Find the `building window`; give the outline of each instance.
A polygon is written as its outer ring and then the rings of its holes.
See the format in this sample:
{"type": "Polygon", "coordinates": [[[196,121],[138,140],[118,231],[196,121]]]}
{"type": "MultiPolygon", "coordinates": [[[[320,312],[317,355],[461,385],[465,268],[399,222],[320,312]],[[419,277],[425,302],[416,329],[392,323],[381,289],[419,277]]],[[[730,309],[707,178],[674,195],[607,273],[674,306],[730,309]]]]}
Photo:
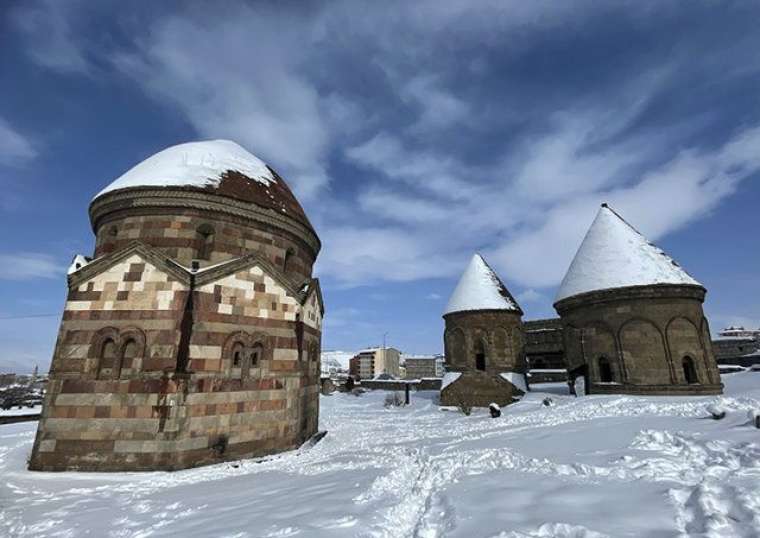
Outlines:
{"type": "Polygon", "coordinates": [[[232,366],[235,368],[241,368],[244,356],[244,348],[243,344],[238,342],[239,343],[235,343],[232,349],[232,366]]]}
{"type": "Polygon", "coordinates": [[[109,338],[103,342],[99,358],[98,373],[98,379],[104,379],[113,375],[113,370],[117,355],[117,348],[114,340],[109,338]]]}
{"type": "Polygon", "coordinates": [[[257,343],[252,347],[251,358],[251,366],[254,367],[258,365],[263,356],[263,346],[261,343],[257,343]]]}
{"type": "Polygon", "coordinates": [[[598,366],[599,378],[600,382],[607,383],[613,382],[613,375],[611,365],[609,361],[605,356],[598,357],[598,366]]]}
{"type": "Polygon", "coordinates": [[[134,368],[133,359],[137,358],[139,350],[137,342],[130,338],[123,347],[122,352],[122,357],[117,369],[114,372],[114,378],[119,378],[121,375],[121,369],[125,367],[134,368]]]}
{"type": "Polygon", "coordinates": [[[687,384],[695,384],[699,382],[695,366],[694,360],[689,356],[685,356],[682,361],[682,365],[684,374],[684,378],[687,384]]]}
{"type": "Polygon", "coordinates": [[[208,260],[210,259],[214,244],[214,228],[210,225],[206,223],[198,227],[197,232],[199,243],[197,258],[203,260],[208,260]]]}
{"type": "Polygon", "coordinates": [[[284,257],[283,266],[283,270],[287,275],[287,273],[290,269],[292,264],[292,259],[294,255],[294,251],[292,248],[288,248],[285,253],[284,257]]]}
{"type": "Polygon", "coordinates": [[[486,360],[485,347],[482,341],[479,341],[476,346],[475,353],[475,366],[477,370],[484,371],[486,370],[486,360]]]}

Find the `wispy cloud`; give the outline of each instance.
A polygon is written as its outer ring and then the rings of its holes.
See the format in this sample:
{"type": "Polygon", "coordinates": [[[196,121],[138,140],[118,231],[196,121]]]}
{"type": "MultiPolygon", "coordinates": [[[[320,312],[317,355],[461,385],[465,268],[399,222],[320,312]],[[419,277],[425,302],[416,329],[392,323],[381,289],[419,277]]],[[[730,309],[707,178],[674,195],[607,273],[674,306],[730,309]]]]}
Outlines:
{"type": "Polygon", "coordinates": [[[41,253],[21,252],[11,253],[0,254],[0,267],[2,267],[2,271],[0,271],[0,279],[7,280],[14,280],[23,281],[27,280],[40,279],[60,278],[65,272],[65,268],[60,261],[50,255],[41,253]]]}
{"type": "Polygon", "coordinates": [[[89,72],[91,65],[84,53],[85,44],[75,39],[76,32],[72,26],[72,22],[80,11],[80,5],[76,2],[66,4],[53,0],[42,0],[35,3],[26,3],[18,10],[11,14],[16,25],[27,37],[25,51],[34,61],[43,66],[60,72],[67,73],[85,74],[89,72]]]}
{"type": "MultiPolygon", "coordinates": [[[[482,250],[506,280],[528,288],[521,301],[546,301],[542,288],[557,285],[600,202],[609,201],[648,236],[655,240],[706,216],[760,169],[755,102],[731,116],[724,102],[720,119],[710,112],[719,89],[752,87],[747,78],[759,72],[757,58],[718,41],[722,36],[682,31],[681,15],[668,5],[644,2],[600,7],[597,2],[443,1],[366,5],[342,2],[303,8],[232,2],[212,12],[187,5],[174,12],[139,11],[131,17],[125,43],[72,31],[90,8],[85,2],[65,11],[52,1],[33,6],[30,21],[17,23],[31,35],[30,53],[39,63],[62,72],[83,73],[97,65],[128,76],[146,94],[177,111],[203,137],[233,137],[281,171],[302,198],[324,244],[317,270],[342,286],[456,276],[473,250],[482,250]],[[625,21],[621,29],[650,44],[645,51],[606,31],[615,20],[625,21]],[[692,64],[696,50],[709,56],[696,74],[692,64]],[[657,29],[629,22],[657,20],[657,29]],[[58,47],[60,55],[45,56],[40,52],[58,47]]],[[[740,50],[752,50],[760,39],[749,34],[740,50]]],[[[699,5],[707,19],[721,14],[706,5],[699,5]]]]}
{"type": "Polygon", "coordinates": [[[0,117],[0,165],[15,166],[30,160],[37,156],[37,151],[30,139],[20,133],[11,126],[7,121],[0,117]]]}

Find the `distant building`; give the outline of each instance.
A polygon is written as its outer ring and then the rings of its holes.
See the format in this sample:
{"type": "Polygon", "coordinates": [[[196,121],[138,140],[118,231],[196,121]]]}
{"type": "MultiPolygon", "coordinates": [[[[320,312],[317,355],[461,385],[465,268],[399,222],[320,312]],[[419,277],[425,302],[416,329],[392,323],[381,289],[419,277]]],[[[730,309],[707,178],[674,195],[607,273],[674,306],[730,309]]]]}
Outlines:
{"type": "Polygon", "coordinates": [[[732,326],[720,331],[718,337],[712,340],[712,347],[718,364],[749,366],[760,363],[760,329],[756,330],[749,330],[742,327],[734,327],[732,326]]]}
{"type": "Polygon", "coordinates": [[[16,383],[16,373],[4,373],[0,375],[0,387],[12,385],[16,383]]]}
{"type": "Polygon", "coordinates": [[[556,369],[566,369],[566,364],[564,355],[563,330],[560,318],[552,318],[527,321],[522,322],[525,338],[525,352],[529,369],[533,370],[556,369]]]}
{"type": "Polygon", "coordinates": [[[732,326],[721,330],[718,334],[722,337],[728,337],[749,338],[760,339],[760,328],[756,329],[746,329],[742,326],[736,327],[732,326]]]}
{"type": "Polygon", "coordinates": [[[400,372],[399,368],[400,358],[400,351],[394,348],[369,348],[361,351],[350,360],[349,371],[352,376],[361,379],[371,379],[382,374],[387,374],[395,378],[400,378],[400,372]]]}
{"type": "Polygon", "coordinates": [[[404,359],[405,373],[405,379],[439,378],[443,376],[443,358],[440,356],[409,356],[404,359]]]}

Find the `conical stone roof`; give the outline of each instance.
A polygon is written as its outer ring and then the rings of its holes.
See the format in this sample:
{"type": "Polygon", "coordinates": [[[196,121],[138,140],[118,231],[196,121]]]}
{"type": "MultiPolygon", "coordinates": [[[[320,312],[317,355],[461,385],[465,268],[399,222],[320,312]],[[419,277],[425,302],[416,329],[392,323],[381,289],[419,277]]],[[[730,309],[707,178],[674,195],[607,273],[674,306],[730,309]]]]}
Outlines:
{"type": "Polygon", "coordinates": [[[464,311],[487,310],[509,310],[522,313],[520,307],[496,274],[479,254],[474,254],[452,294],[443,315],[464,311]]]}
{"type": "Polygon", "coordinates": [[[651,243],[606,204],[602,205],[577,252],[560,286],[555,299],[555,303],[567,298],[588,292],[627,287],[662,284],[701,285],[663,251],[651,243]]]}

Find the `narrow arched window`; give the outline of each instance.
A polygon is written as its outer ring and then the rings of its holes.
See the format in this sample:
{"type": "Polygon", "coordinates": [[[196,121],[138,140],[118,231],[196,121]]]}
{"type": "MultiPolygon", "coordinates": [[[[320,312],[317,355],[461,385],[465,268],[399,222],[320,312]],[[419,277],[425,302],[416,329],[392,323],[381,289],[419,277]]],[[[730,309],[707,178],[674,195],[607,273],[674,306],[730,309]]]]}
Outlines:
{"type": "Polygon", "coordinates": [[[108,338],[102,343],[99,356],[98,371],[98,379],[106,379],[112,377],[117,356],[117,347],[113,339],[108,338]]]}
{"type": "Polygon", "coordinates": [[[119,364],[115,365],[114,378],[119,378],[121,375],[121,370],[124,368],[134,368],[134,359],[138,357],[139,349],[137,342],[130,338],[123,346],[121,362],[119,364]]]}
{"type": "Polygon", "coordinates": [[[604,383],[608,383],[613,382],[613,375],[611,365],[609,361],[605,356],[599,357],[597,362],[598,366],[599,377],[599,381],[604,383]]]}
{"type": "Polygon", "coordinates": [[[476,345],[475,354],[475,366],[477,370],[484,371],[486,370],[486,360],[485,347],[482,341],[478,341],[476,345]]]}
{"type": "Polygon", "coordinates": [[[294,255],[294,251],[292,248],[288,248],[285,253],[283,263],[283,272],[287,273],[291,268],[292,263],[292,259],[294,255]]]}
{"type": "Polygon", "coordinates": [[[232,368],[238,368],[242,367],[243,362],[244,358],[244,347],[242,343],[238,342],[233,345],[231,353],[232,355],[232,368]]]}
{"type": "Polygon", "coordinates": [[[691,357],[685,356],[682,360],[682,364],[684,375],[685,382],[689,384],[694,384],[699,382],[694,361],[691,357]]]}
{"type": "Polygon", "coordinates": [[[198,242],[199,244],[197,258],[203,260],[210,260],[214,245],[214,229],[210,224],[204,223],[197,228],[198,242]]]}
{"type": "Polygon", "coordinates": [[[257,343],[252,347],[251,356],[251,366],[254,367],[258,366],[263,357],[263,353],[264,349],[262,343],[257,343]]]}

